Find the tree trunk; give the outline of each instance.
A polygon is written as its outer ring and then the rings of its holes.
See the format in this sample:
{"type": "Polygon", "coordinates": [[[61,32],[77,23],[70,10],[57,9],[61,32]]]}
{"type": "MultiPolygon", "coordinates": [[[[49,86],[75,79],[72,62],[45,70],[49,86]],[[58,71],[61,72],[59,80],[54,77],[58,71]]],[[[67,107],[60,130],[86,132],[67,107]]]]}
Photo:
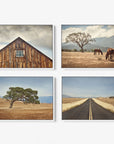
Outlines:
{"type": "Polygon", "coordinates": [[[84,52],[83,46],[82,48],[81,46],[81,51],[84,52]]]}
{"type": "Polygon", "coordinates": [[[14,101],[11,101],[9,109],[10,108],[14,107],[13,106],[14,101]]]}

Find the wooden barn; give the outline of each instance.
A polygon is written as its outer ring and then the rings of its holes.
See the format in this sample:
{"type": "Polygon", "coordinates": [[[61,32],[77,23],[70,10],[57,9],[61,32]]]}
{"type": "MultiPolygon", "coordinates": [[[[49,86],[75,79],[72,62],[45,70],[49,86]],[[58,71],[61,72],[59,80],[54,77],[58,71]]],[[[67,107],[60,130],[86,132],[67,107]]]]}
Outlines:
{"type": "Polygon", "coordinates": [[[52,61],[49,57],[45,55],[41,52],[25,41],[19,37],[18,38],[14,40],[14,41],[10,43],[2,49],[0,51],[0,68],[52,68],[52,61]]]}

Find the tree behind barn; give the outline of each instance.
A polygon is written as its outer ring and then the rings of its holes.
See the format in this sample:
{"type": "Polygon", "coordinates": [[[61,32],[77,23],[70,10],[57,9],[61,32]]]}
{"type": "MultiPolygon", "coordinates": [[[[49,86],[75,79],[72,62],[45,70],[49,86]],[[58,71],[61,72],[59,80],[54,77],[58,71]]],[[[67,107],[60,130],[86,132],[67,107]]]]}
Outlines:
{"type": "Polygon", "coordinates": [[[90,42],[96,41],[94,40],[96,39],[92,39],[90,34],[88,32],[87,34],[85,33],[77,32],[79,33],[75,33],[69,34],[66,38],[66,42],[71,42],[75,43],[80,47],[82,52],[84,52],[84,51],[83,47],[89,43],[90,42]]]}
{"type": "Polygon", "coordinates": [[[41,102],[37,99],[40,97],[37,96],[38,92],[29,88],[25,89],[20,87],[11,87],[10,87],[8,92],[7,90],[7,93],[3,98],[7,99],[10,103],[10,107],[8,108],[12,108],[15,101],[21,101],[25,103],[29,103],[38,104],[41,102]]]}

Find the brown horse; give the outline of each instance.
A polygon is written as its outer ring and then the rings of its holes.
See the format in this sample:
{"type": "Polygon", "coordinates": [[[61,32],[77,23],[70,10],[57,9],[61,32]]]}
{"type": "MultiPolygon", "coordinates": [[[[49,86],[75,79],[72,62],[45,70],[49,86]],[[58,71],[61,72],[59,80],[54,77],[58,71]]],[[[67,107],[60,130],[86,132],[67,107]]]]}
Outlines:
{"type": "Polygon", "coordinates": [[[114,49],[112,48],[108,48],[107,51],[106,56],[106,60],[109,59],[111,60],[112,58],[113,55],[114,57],[114,49]],[[109,58],[109,56],[110,56],[110,57],[109,58]]]}
{"type": "Polygon", "coordinates": [[[103,55],[103,51],[102,53],[101,49],[94,49],[94,54],[95,56],[97,52],[99,56],[100,52],[102,56],[103,55]]]}

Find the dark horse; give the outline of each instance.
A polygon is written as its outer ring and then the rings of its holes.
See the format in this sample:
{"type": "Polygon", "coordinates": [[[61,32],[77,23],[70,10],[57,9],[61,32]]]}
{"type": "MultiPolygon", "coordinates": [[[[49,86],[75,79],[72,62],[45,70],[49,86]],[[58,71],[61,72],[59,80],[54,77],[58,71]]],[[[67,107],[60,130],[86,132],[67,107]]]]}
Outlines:
{"type": "Polygon", "coordinates": [[[94,49],[94,55],[96,55],[96,53],[100,54],[100,52],[102,56],[103,54],[103,52],[99,49],[94,49]]]}
{"type": "Polygon", "coordinates": [[[106,60],[109,58],[111,60],[114,55],[114,49],[112,48],[108,48],[107,51],[106,56],[106,60]],[[109,56],[110,56],[111,57],[109,57],[109,56]]]}

